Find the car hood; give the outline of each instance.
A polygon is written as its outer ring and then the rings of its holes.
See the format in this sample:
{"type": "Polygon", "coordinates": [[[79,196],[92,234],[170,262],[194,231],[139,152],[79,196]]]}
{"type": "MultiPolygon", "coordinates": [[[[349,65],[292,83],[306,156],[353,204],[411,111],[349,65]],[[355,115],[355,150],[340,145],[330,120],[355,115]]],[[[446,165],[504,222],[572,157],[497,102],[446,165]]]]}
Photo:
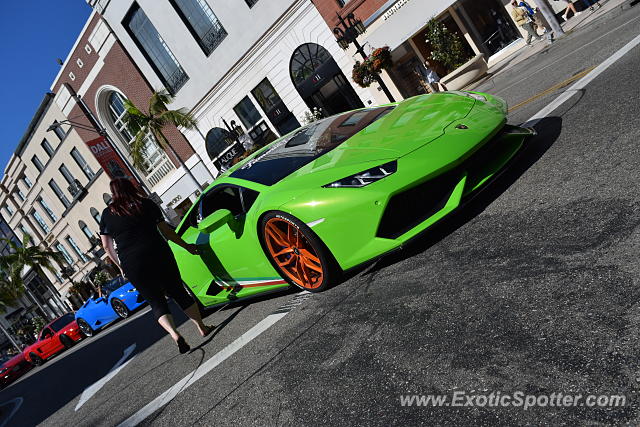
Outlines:
{"type": "Polygon", "coordinates": [[[319,157],[283,179],[278,187],[286,187],[293,185],[303,177],[311,175],[324,175],[324,171],[351,170],[356,166],[364,169],[375,166],[382,161],[399,158],[441,137],[449,125],[466,117],[474,107],[475,100],[462,93],[446,92],[424,96],[418,96],[402,102],[390,113],[356,134],[334,149],[319,157]]]}

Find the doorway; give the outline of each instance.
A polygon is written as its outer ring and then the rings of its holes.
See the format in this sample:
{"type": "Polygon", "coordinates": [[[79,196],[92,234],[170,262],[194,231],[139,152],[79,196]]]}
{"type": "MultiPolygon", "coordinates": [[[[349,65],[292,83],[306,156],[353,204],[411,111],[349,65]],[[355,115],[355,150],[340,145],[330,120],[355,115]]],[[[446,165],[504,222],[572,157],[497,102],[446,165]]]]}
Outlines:
{"type": "Polygon", "coordinates": [[[365,107],[362,102],[336,62],[325,48],[315,43],[307,43],[298,47],[292,55],[290,63],[290,76],[298,92],[310,109],[319,108],[325,117],[351,110],[365,107]]]}

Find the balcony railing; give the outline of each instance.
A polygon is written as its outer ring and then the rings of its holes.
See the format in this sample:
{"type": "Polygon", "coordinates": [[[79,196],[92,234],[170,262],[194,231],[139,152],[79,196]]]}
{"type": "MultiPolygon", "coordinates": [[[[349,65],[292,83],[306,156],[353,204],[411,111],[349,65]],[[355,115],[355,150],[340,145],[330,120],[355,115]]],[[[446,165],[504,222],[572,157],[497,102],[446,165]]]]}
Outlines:
{"type": "Polygon", "coordinates": [[[166,157],[160,162],[152,169],[147,173],[147,179],[153,188],[157,184],[175,168],[172,162],[166,157]]]}
{"type": "Polygon", "coordinates": [[[171,75],[167,76],[167,81],[166,83],[168,91],[172,94],[176,94],[179,89],[188,81],[189,77],[179,65],[171,75]]]}
{"type": "Polygon", "coordinates": [[[203,48],[208,56],[222,41],[227,35],[227,33],[220,23],[214,23],[206,34],[202,37],[201,42],[203,48]]]}

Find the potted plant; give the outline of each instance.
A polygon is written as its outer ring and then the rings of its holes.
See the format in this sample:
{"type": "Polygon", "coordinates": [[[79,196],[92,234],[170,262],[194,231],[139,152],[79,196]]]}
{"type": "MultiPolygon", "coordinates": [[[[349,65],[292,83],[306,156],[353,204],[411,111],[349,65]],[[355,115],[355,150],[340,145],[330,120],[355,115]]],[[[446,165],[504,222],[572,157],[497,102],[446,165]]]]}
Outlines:
{"type": "Polygon", "coordinates": [[[461,39],[456,33],[451,31],[441,22],[433,18],[428,23],[425,31],[426,41],[431,46],[431,53],[429,59],[442,65],[448,74],[441,78],[440,82],[444,84],[450,90],[458,90],[463,88],[487,73],[488,67],[483,54],[479,54],[472,58],[465,50],[461,39]]]}
{"type": "Polygon", "coordinates": [[[364,88],[368,87],[375,81],[382,70],[392,67],[393,65],[390,48],[387,46],[374,49],[370,56],[366,58],[363,62],[356,61],[352,73],[352,78],[355,83],[364,88]]]}

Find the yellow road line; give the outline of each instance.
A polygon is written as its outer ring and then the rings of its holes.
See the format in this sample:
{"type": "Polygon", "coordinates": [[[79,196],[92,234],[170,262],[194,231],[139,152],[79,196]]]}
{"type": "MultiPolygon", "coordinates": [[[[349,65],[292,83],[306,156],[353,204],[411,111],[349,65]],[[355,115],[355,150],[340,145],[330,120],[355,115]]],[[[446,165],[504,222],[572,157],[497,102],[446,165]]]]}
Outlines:
{"type": "Polygon", "coordinates": [[[579,79],[583,77],[592,71],[597,66],[593,66],[561,82],[518,104],[510,108],[508,112],[512,112],[520,108],[529,103],[542,97],[563,87],[574,81],[579,79]]]}

